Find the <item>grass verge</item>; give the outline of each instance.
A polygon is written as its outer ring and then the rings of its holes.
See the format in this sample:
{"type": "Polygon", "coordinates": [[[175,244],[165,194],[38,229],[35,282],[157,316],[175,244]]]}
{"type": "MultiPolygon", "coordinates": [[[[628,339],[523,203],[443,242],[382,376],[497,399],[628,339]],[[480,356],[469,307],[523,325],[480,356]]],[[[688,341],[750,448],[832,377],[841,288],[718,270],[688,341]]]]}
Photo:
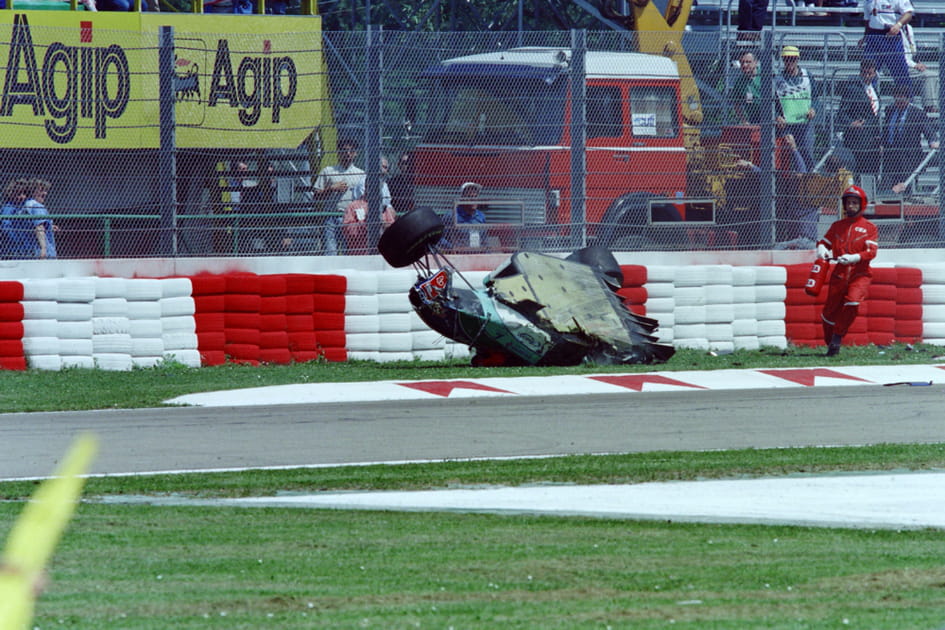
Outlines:
{"type": "MultiPolygon", "coordinates": [[[[53,562],[50,590],[41,598],[35,626],[134,630],[166,628],[666,628],[867,628],[876,630],[939,627],[945,619],[945,552],[942,531],[885,531],[772,526],[707,525],[603,519],[439,513],[358,512],[283,508],[161,507],[98,502],[103,495],[128,494],[221,497],[322,490],[448,487],[534,483],[609,483],[840,471],[945,468],[945,444],[929,445],[885,445],[857,448],[751,450],[699,453],[657,453],[520,460],[307,469],[195,475],[90,479],[82,506],[53,562]]],[[[0,538],[21,508],[19,501],[0,503],[0,538]]],[[[32,483],[0,483],[0,497],[25,497],[32,483]]]]}

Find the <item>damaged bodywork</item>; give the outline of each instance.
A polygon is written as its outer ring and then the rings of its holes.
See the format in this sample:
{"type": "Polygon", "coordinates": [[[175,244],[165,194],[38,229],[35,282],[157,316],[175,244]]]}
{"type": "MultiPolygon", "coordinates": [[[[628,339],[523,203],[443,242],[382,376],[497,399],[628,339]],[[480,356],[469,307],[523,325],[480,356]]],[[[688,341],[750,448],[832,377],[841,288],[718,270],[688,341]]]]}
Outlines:
{"type": "Polygon", "coordinates": [[[436,247],[442,234],[442,222],[434,212],[416,211],[401,218],[383,234],[378,248],[392,266],[414,265],[418,272],[418,280],[408,293],[415,311],[428,326],[446,337],[474,348],[473,365],[574,365],[584,362],[605,364],[666,362],[674,353],[674,347],[657,341],[657,320],[632,313],[617,293],[623,279],[619,266],[610,251],[597,247],[583,248],[565,259],[529,251],[516,253],[484,279],[482,287],[473,287],[436,247]]]}

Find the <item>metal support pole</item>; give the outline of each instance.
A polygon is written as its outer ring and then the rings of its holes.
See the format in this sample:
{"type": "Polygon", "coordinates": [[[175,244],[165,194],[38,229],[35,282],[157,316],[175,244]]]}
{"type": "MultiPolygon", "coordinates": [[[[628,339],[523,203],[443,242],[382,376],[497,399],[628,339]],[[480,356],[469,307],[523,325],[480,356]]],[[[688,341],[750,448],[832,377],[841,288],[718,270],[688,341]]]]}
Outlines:
{"type": "MultiPolygon", "coordinates": [[[[943,197],[945,193],[945,150],[938,150],[935,163],[939,172],[939,182],[937,194],[937,203],[939,208],[938,225],[938,242],[930,245],[937,247],[945,247],[945,207],[943,207],[943,197]]],[[[939,112],[943,111],[941,106],[945,101],[945,81],[941,81],[941,74],[945,66],[945,32],[939,35],[939,56],[938,61],[940,78],[938,100],[939,112]]],[[[940,115],[938,119],[938,138],[940,145],[945,139],[945,116],[940,115]]]]}
{"type": "Polygon", "coordinates": [[[370,247],[375,249],[381,233],[381,216],[382,212],[380,160],[380,140],[382,136],[381,100],[383,52],[383,27],[369,25],[366,34],[367,53],[366,110],[365,152],[366,190],[368,207],[366,216],[367,228],[367,240],[370,247]]]}
{"type": "MultiPolygon", "coordinates": [[[[767,219],[762,225],[767,225],[767,230],[761,229],[759,246],[772,247],[776,240],[776,196],[774,148],[775,144],[775,127],[773,122],[761,124],[760,151],[760,165],[761,170],[760,187],[760,202],[761,216],[767,219]]],[[[762,111],[770,112],[765,120],[774,121],[776,116],[773,82],[774,69],[773,52],[773,32],[764,32],[763,39],[760,88],[762,101],[762,111]]]]}
{"type": "Polygon", "coordinates": [[[158,69],[159,77],[159,128],[160,138],[158,164],[160,218],[160,250],[163,256],[175,256],[178,252],[177,223],[176,133],[176,117],[175,110],[176,92],[174,66],[174,29],[170,26],[161,26],[159,32],[158,69]]]}
{"type": "Polygon", "coordinates": [[[572,47],[570,65],[570,85],[572,101],[570,127],[571,149],[571,162],[570,233],[572,248],[582,248],[587,241],[586,204],[586,78],[586,30],[571,30],[572,47]]]}

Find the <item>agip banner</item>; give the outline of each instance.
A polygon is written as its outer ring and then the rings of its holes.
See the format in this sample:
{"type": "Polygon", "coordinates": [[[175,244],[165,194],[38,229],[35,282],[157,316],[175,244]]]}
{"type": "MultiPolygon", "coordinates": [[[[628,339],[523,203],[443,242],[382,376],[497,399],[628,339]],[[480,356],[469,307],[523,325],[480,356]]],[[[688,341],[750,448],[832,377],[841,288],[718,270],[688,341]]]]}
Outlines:
{"type": "Polygon", "coordinates": [[[0,99],[0,149],[147,149],[160,147],[159,104],[159,29],[166,25],[174,28],[174,76],[176,111],[176,145],[181,148],[296,148],[315,126],[325,94],[319,17],[298,17],[49,11],[0,11],[0,52],[3,93],[0,99]]]}

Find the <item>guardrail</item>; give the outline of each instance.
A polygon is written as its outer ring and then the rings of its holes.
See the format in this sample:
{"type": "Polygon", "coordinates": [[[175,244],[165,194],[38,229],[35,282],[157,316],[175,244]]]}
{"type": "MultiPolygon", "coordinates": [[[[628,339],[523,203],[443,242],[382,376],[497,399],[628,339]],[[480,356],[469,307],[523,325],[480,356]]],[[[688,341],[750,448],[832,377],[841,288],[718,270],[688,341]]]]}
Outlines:
{"type": "MultiPolygon", "coordinates": [[[[320,227],[325,218],[340,216],[335,211],[292,211],[258,212],[224,211],[222,212],[177,215],[177,227],[166,230],[160,226],[161,215],[152,213],[51,213],[43,217],[61,225],[71,221],[100,222],[101,245],[100,250],[103,257],[112,256],[116,233],[133,230],[137,232],[147,229],[147,223],[153,222],[157,223],[152,230],[156,233],[180,233],[190,230],[201,230],[218,231],[222,229],[229,230],[227,251],[219,252],[238,254],[241,234],[249,230],[287,230],[300,227],[320,227]],[[135,227],[117,230],[114,226],[115,221],[135,221],[135,227]],[[187,224],[195,221],[206,221],[208,225],[190,228],[187,224]],[[253,222],[266,221],[264,227],[253,222]]],[[[37,218],[30,215],[18,215],[4,218],[31,220],[37,218]]]]}

